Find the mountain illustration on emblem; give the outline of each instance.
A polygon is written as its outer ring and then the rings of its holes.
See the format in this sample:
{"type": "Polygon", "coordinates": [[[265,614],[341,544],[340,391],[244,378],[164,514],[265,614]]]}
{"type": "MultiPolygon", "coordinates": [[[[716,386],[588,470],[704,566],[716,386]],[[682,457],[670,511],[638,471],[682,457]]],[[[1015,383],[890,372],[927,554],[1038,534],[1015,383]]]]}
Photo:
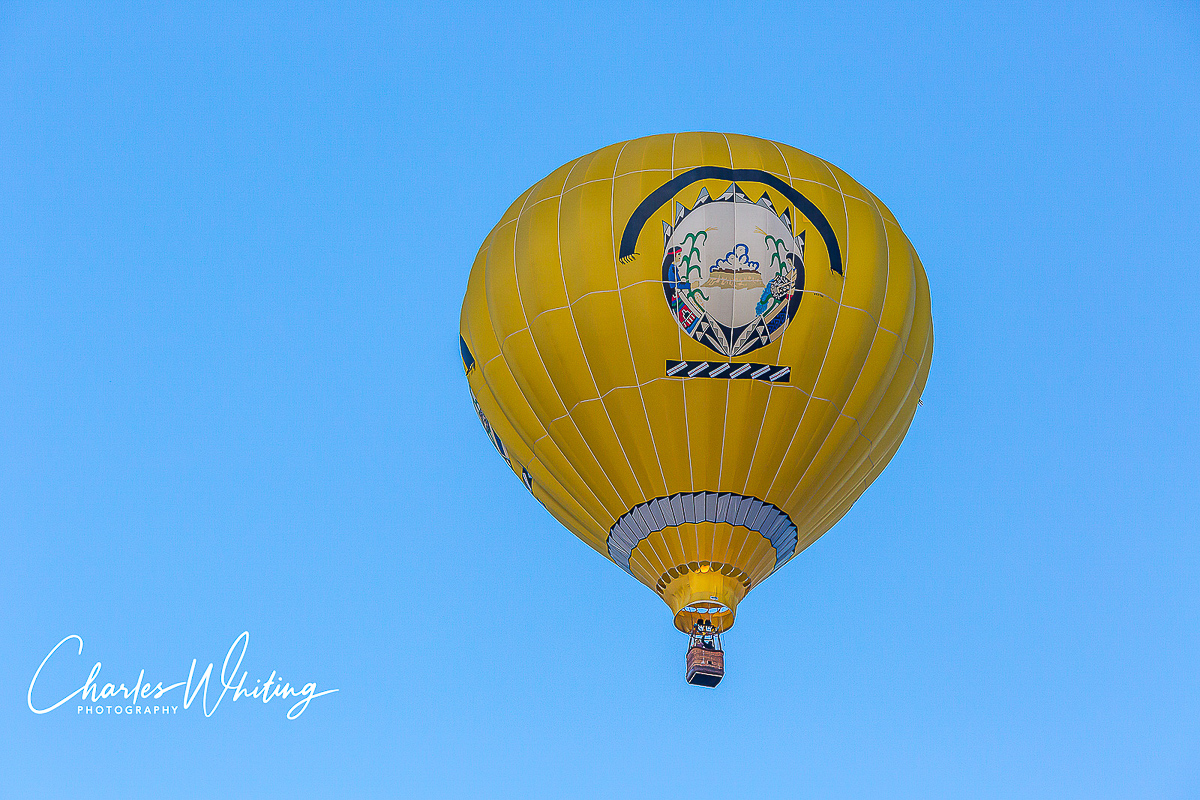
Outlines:
{"type": "Polygon", "coordinates": [[[790,208],[778,213],[765,191],[756,203],[735,183],[715,199],[703,188],[690,208],[675,202],[674,224],[664,222],[663,284],[669,308],[683,331],[723,356],[739,356],[777,340],[795,313],[803,291],[805,231],[795,234],[790,208]]]}
{"type": "Polygon", "coordinates": [[[731,252],[717,262],[709,271],[709,279],[703,284],[703,288],[730,288],[735,289],[760,288],[764,286],[758,262],[749,260],[747,245],[737,244],[731,252]]]}

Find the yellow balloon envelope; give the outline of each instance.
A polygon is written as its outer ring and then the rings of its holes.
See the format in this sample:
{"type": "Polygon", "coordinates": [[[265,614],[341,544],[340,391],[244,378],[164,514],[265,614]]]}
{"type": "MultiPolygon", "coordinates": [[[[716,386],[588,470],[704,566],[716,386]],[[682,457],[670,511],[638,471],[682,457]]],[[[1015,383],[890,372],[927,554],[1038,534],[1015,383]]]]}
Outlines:
{"type": "Polygon", "coordinates": [[[515,200],[486,238],[471,270],[461,316],[461,355],[477,413],[498,451],[528,489],[565,527],[667,601],[678,629],[691,633],[699,621],[727,631],[743,596],[835,524],[893,457],[911,422],[929,370],[933,341],[929,291],[921,262],[888,208],[839,168],[795,148],[747,136],[712,132],[648,136],[604,148],[558,168],[515,200]]]}

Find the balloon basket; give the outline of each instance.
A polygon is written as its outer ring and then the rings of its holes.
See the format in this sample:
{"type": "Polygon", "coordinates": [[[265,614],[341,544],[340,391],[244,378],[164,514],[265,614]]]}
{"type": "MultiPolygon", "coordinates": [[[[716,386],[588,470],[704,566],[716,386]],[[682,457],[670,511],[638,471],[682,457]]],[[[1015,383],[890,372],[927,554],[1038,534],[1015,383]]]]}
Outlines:
{"type": "Polygon", "coordinates": [[[690,685],[713,687],[719,684],[725,673],[724,658],[720,634],[714,625],[699,622],[693,627],[690,637],[689,647],[686,657],[686,680],[690,685]]]}

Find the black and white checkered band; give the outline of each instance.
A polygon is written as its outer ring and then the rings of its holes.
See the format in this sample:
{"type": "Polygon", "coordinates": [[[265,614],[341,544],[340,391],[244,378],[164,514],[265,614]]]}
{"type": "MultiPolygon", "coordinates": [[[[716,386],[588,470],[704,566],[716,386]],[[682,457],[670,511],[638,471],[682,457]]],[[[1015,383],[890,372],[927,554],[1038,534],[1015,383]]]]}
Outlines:
{"type": "Polygon", "coordinates": [[[666,376],[671,377],[687,378],[698,377],[733,379],[760,380],[775,383],[788,383],[790,379],[790,367],[784,366],[750,363],[733,363],[726,361],[687,361],[667,360],[666,365],[666,376]]]}

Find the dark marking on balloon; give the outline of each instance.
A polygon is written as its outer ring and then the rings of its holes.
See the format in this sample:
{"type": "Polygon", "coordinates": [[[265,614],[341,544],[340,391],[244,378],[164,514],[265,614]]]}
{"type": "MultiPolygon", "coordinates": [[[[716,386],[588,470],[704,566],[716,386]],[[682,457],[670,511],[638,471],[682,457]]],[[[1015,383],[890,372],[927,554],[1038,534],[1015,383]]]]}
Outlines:
{"type": "Polygon", "coordinates": [[[475,360],[464,338],[460,334],[460,350],[465,373],[469,375],[475,366],[475,360]]]}

